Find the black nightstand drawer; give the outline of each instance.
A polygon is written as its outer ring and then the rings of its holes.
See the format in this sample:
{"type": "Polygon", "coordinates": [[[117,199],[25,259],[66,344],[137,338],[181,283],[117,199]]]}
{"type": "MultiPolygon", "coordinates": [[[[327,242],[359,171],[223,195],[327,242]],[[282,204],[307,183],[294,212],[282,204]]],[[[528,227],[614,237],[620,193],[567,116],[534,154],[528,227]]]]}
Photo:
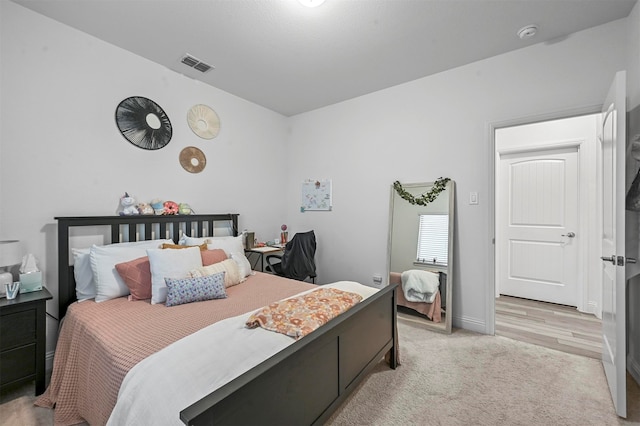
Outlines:
{"type": "Polygon", "coordinates": [[[3,350],[25,345],[31,343],[35,343],[37,326],[36,321],[36,309],[34,308],[1,316],[0,337],[2,344],[3,350]]]}
{"type": "Polygon", "coordinates": [[[39,291],[18,294],[16,298],[11,300],[4,298],[0,299],[0,391],[13,387],[21,383],[26,383],[35,379],[35,394],[38,395],[45,391],[45,356],[46,334],[46,301],[52,299],[52,295],[44,288],[39,291]]]}
{"type": "Polygon", "coordinates": [[[2,384],[6,384],[11,382],[31,375],[35,376],[36,370],[36,345],[36,343],[0,353],[0,375],[2,384]]]}

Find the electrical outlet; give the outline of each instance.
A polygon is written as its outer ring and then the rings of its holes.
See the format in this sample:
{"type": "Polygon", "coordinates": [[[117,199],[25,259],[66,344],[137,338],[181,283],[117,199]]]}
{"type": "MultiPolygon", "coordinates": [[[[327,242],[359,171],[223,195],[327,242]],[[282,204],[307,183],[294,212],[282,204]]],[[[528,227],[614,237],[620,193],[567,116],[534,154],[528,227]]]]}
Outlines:
{"type": "Polygon", "coordinates": [[[382,276],[378,274],[374,274],[373,277],[373,283],[376,285],[381,285],[382,283],[382,276]]]}

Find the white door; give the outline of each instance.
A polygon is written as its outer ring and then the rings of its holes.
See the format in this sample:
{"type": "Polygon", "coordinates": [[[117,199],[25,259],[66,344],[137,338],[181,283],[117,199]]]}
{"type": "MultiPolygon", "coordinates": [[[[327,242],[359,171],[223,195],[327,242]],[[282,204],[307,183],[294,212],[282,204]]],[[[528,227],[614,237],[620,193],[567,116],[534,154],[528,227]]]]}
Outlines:
{"type": "Polygon", "coordinates": [[[626,123],[625,86],[626,72],[617,73],[603,105],[603,115],[602,132],[600,136],[602,163],[602,262],[603,312],[602,316],[603,344],[602,361],[617,414],[622,417],[626,417],[626,305],[625,256],[625,169],[626,123]]]}
{"type": "Polygon", "coordinates": [[[568,305],[577,306],[578,250],[578,198],[578,147],[564,148],[500,155],[499,204],[499,257],[498,268],[499,290],[501,294],[568,305]]]}

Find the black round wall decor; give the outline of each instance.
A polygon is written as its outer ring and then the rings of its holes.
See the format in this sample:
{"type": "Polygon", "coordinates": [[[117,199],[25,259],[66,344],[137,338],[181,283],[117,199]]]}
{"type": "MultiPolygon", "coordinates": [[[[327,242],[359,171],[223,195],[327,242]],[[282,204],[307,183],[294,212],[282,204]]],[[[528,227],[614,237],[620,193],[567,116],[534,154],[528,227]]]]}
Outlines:
{"type": "Polygon", "coordinates": [[[140,148],[148,150],[155,150],[160,149],[167,145],[170,141],[172,136],[172,128],[171,123],[167,115],[161,107],[153,101],[147,98],[138,96],[134,96],[125,99],[117,106],[115,115],[116,123],[122,135],[131,143],[140,148]]]}

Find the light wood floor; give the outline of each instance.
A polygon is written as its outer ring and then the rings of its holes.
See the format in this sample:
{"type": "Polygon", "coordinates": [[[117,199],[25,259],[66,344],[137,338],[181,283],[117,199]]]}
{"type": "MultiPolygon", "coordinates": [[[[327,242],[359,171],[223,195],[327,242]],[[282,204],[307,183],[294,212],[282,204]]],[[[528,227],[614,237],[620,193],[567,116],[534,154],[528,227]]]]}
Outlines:
{"type": "Polygon", "coordinates": [[[502,296],[496,299],[496,334],[516,340],[523,341],[569,353],[577,354],[593,358],[600,359],[602,346],[601,321],[593,315],[579,312],[573,307],[506,296],[502,296]]]}

